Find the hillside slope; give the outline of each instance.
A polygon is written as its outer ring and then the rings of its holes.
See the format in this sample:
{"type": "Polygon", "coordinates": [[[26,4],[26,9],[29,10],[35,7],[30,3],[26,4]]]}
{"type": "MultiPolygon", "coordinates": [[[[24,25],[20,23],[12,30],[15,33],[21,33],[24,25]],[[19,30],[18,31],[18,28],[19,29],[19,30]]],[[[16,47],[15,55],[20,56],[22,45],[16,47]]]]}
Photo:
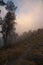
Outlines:
{"type": "Polygon", "coordinates": [[[0,65],[43,65],[43,29],[38,29],[37,31],[33,31],[29,37],[29,34],[27,34],[26,39],[24,36],[24,39],[17,43],[13,45],[12,45],[9,47],[5,49],[0,49],[0,65]]]}

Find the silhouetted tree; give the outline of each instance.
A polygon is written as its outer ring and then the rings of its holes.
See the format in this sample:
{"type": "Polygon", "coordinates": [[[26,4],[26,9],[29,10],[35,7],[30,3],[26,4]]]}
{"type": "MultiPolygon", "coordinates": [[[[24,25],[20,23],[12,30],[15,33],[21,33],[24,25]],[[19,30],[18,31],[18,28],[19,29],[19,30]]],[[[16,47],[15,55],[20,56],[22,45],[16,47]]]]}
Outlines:
{"type": "MultiPolygon", "coordinates": [[[[8,9],[8,13],[6,15],[4,20],[4,22],[2,26],[2,32],[3,32],[3,40],[4,40],[4,45],[6,47],[7,44],[6,43],[7,43],[7,39],[9,35],[11,35],[13,31],[15,33],[15,30],[16,28],[14,27],[16,23],[15,20],[16,20],[15,11],[13,9],[12,10],[8,9]]],[[[12,3],[11,6],[12,6],[12,3]]],[[[10,4],[10,3],[9,3],[10,4]]],[[[15,6],[14,6],[15,7],[15,6]]],[[[11,8],[12,8],[12,7],[11,8]]]]}

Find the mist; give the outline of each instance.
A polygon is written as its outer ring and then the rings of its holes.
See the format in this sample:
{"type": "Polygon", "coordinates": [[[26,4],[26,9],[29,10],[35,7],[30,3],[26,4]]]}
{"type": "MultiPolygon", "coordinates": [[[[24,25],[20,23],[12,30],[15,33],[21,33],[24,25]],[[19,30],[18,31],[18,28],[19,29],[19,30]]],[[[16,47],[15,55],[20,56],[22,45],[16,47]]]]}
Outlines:
{"type": "MultiPolygon", "coordinates": [[[[39,28],[43,28],[43,1],[42,0],[23,0],[21,1],[21,0],[18,0],[18,1],[17,0],[13,2],[15,3],[15,5],[17,5],[18,8],[17,8],[17,11],[16,11],[16,22],[17,22],[17,25],[16,25],[16,31],[18,34],[21,35],[22,33],[26,31],[26,32],[30,30],[35,30],[39,28]],[[24,3],[25,3],[25,4],[24,3]]],[[[2,15],[2,17],[4,17],[7,11],[3,7],[2,8],[0,7],[2,11],[2,14],[1,15],[2,15]],[[3,13],[4,13],[4,14],[3,13]],[[2,15],[3,14],[3,15],[2,15]]]]}

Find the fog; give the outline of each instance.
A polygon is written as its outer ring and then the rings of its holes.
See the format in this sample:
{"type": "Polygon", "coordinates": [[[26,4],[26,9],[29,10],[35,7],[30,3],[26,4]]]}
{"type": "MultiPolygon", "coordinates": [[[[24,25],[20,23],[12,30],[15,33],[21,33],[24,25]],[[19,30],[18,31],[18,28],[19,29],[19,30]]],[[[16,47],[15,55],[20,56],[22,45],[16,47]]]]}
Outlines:
{"type": "MultiPolygon", "coordinates": [[[[33,30],[40,28],[43,28],[43,0],[15,0],[17,1],[14,0],[15,5],[18,7],[15,13],[16,13],[16,21],[17,23],[16,27],[16,31],[19,35],[26,31],[33,30]],[[24,5],[24,3],[25,3],[25,4],[24,5]]],[[[4,17],[7,11],[6,11],[4,7],[0,7],[2,11],[1,16],[4,17]],[[3,15],[3,13],[4,13],[4,14],[3,15]]]]}

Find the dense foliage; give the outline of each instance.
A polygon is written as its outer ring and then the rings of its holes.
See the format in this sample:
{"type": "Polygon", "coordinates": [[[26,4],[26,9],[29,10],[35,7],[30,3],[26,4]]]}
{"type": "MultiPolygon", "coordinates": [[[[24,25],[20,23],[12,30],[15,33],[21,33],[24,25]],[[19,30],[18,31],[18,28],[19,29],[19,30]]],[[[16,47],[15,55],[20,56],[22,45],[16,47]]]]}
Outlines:
{"type": "Polygon", "coordinates": [[[11,44],[8,48],[4,49],[5,48],[1,49],[0,50],[0,65],[3,64],[1,65],[6,65],[4,64],[9,65],[43,65],[43,29],[39,29],[36,31],[25,33],[25,36],[24,33],[21,37],[20,36],[18,40],[20,41],[16,42],[16,44],[12,45],[11,44]]]}

